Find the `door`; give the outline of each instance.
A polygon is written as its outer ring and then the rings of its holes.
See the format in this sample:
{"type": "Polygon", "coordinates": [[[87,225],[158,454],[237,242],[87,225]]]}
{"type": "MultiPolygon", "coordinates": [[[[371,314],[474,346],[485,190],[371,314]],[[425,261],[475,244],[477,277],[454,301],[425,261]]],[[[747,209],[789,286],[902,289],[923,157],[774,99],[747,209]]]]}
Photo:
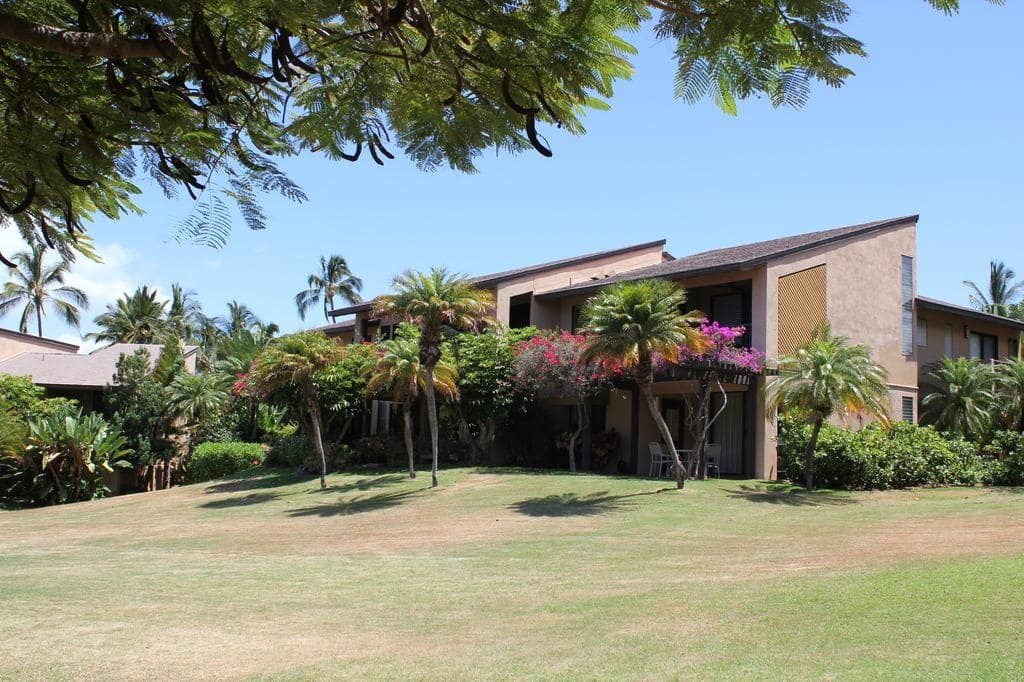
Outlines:
{"type": "MultiPolygon", "coordinates": [[[[720,463],[720,473],[724,475],[743,475],[744,407],[744,393],[727,393],[725,408],[714,423],[712,427],[712,443],[720,444],[722,448],[720,463]]],[[[712,394],[711,411],[712,416],[722,408],[723,397],[721,393],[712,394]]]]}

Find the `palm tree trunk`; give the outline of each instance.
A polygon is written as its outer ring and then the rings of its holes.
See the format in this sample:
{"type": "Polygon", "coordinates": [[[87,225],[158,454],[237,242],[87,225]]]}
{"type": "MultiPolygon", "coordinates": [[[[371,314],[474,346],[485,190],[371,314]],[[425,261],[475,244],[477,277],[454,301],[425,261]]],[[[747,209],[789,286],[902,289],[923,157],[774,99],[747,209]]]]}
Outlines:
{"type": "Polygon", "coordinates": [[[823,418],[817,417],[814,421],[811,435],[806,448],[804,457],[805,483],[808,490],[814,490],[814,455],[821,428],[823,424],[823,418]]]}
{"type": "Polygon", "coordinates": [[[426,363],[426,399],[431,442],[432,462],[432,487],[438,487],[438,425],[435,396],[434,381],[433,373],[434,367],[434,363],[426,363]]]}
{"type": "Polygon", "coordinates": [[[412,422],[413,417],[411,404],[408,400],[403,403],[404,419],[404,442],[408,457],[409,478],[416,479],[412,422]]]}
{"type": "Polygon", "coordinates": [[[321,418],[319,406],[315,398],[307,398],[310,413],[314,444],[320,457],[321,468],[320,479],[321,489],[326,489],[326,457],[324,445],[322,437],[321,418]]]}
{"type": "Polygon", "coordinates": [[[669,428],[658,408],[656,399],[653,393],[653,381],[649,378],[640,382],[640,391],[646,400],[650,413],[656,424],[667,447],[673,458],[677,489],[683,489],[685,484],[685,474],[669,428]]]}
{"type": "Polygon", "coordinates": [[[42,305],[37,302],[36,307],[37,326],[38,332],[38,336],[41,337],[43,336],[42,327],[42,305]]]}

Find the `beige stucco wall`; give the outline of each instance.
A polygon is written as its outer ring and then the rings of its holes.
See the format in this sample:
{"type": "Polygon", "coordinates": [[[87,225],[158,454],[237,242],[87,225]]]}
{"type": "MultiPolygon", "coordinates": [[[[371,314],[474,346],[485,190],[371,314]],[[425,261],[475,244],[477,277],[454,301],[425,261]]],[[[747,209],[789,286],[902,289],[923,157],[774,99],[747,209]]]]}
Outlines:
{"type": "MultiPolygon", "coordinates": [[[[625,253],[587,261],[499,283],[496,289],[496,319],[503,324],[507,324],[509,319],[510,298],[529,293],[537,294],[622,273],[663,262],[663,246],[658,243],[650,246],[625,253]]],[[[568,329],[570,324],[555,316],[562,306],[551,306],[543,302],[533,301],[531,308],[531,322],[543,328],[561,327],[568,329]]]]}
{"type": "Polygon", "coordinates": [[[921,308],[916,311],[918,323],[924,322],[927,328],[927,345],[922,345],[923,341],[918,334],[915,326],[915,343],[922,376],[928,372],[927,367],[945,357],[945,341],[947,324],[952,326],[952,357],[968,357],[970,352],[969,341],[964,330],[995,336],[998,341],[997,347],[998,359],[1004,359],[1008,356],[1011,339],[1019,339],[1022,333],[1014,327],[994,321],[985,321],[970,317],[921,308]]]}
{"type": "Polygon", "coordinates": [[[69,353],[74,353],[78,350],[69,345],[41,338],[35,338],[8,333],[0,333],[0,361],[4,360],[24,352],[69,353]]]}

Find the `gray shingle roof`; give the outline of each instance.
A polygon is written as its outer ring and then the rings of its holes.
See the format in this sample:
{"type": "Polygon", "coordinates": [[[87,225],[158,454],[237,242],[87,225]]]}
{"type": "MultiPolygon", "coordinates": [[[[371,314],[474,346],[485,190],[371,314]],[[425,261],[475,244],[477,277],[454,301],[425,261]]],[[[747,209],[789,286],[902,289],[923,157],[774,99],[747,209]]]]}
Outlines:
{"type": "MultiPolygon", "coordinates": [[[[116,370],[116,363],[122,354],[131,354],[140,348],[149,350],[151,366],[162,351],[162,345],[150,344],[114,344],[87,354],[32,352],[24,352],[0,362],[0,373],[30,377],[34,383],[45,386],[92,388],[101,388],[111,383],[116,370]]],[[[185,346],[185,358],[197,352],[196,346],[185,346]]]]}
{"type": "Polygon", "coordinates": [[[975,309],[949,303],[935,299],[918,296],[916,300],[918,307],[925,310],[933,310],[1002,325],[1017,330],[1024,330],[1024,321],[1009,318],[980,311],[975,309]]]}
{"type": "MultiPolygon", "coordinates": [[[[470,281],[481,287],[491,287],[503,281],[540,273],[601,258],[610,257],[648,248],[666,245],[666,240],[662,239],[649,242],[571,257],[480,276],[471,277],[470,281]]],[[[369,301],[337,309],[328,312],[333,317],[352,314],[368,310],[372,307],[372,301],[369,301]]]]}
{"type": "Polygon", "coordinates": [[[583,283],[535,295],[537,299],[557,298],[591,292],[613,282],[651,278],[677,278],[730,270],[743,270],[763,264],[771,260],[845,239],[917,221],[918,215],[902,217],[825,230],[708,251],[686,256],[652,266],[633,270],[600,280],[583,283]]]}

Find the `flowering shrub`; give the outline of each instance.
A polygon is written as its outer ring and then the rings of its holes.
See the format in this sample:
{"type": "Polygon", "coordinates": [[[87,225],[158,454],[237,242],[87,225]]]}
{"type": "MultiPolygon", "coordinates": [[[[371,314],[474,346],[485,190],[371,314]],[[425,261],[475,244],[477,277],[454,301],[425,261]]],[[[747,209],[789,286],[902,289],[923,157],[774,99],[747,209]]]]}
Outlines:
{"type": "MultiPolygon", "coordinates": [[[[747,332],[744,326],[731,327],[703,318],[700,324],[700,332],[710,343],[709,347],[699,353],[688,347],[681,347],[680,352],[680,364],[692,363],[724,365],[756,373],[763,372],[765,364],[765,354],[756,349],[736,346],[736,340],[747,332]]],[[[658,357],[655,363],[655,370],[662,370],[669,364],[664,358],[658,357]]]]}
{"type": "Polygon", "coordinates": [[[519,344],[517,351],[515,380],[521,386],[549,396],[582,400],[602,392],[610,387],[614,378],[622,374],[622,367],[616,364],[596,360],[586,363],[580,363],[585,344],[585,337],[567,332],[552,335],[539,335],[519,344]]]}

